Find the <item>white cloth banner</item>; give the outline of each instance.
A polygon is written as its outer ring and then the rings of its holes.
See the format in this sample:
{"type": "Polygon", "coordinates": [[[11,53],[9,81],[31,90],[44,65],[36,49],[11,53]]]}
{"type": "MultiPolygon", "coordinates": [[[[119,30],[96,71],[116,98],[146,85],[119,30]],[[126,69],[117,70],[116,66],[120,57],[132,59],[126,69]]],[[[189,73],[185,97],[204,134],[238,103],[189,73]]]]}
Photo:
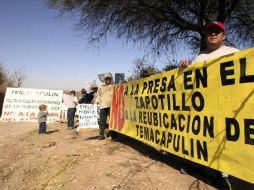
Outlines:
{"type": "Polygon", "coordinates": [[[97,113],[97,105],[93,104],[79,104],[79,123],[78,132],[80,128],[96,128],[100,127],[98,125],[97,113]]]}
{"type": "Polygon", "coordinates": [[[5,122],[28,121],[37,122],[37,115],[39,111],[39,105],[46,104],[48,113],[47,122],[53,122],[59,120],[62,104],[62,100],[63,92],[62,90],[52,90],[40,89],[18,88],[7,88],[4,101],[2,112],[1,121],[5,122]]]}

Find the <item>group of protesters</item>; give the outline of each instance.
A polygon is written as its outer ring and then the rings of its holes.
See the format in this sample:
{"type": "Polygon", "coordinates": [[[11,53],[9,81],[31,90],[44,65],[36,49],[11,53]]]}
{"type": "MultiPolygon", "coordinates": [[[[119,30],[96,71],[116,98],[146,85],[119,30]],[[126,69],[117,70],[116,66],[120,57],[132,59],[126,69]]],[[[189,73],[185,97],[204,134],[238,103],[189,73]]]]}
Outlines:
{"type": "MultiPolygon", "coordinates": [[[[107,122],[107,118],[109,117],[112,100],[113,84],[113,78],[111,73],[105,73],[103,77],[105,83],[98,88],[96,84],[92,84],[88,92],[84,89],[81,90],[82,96],[79,101],[75,95],[75,91],[73,90],[69,93],[72,98],[72,102],[68,106],[67,116],[68,122],[68,128],[73,130],[74,126],[74,119],[76,111],[76,106],[79,104],[98,104],[100,111],[100,122],[99,126],[100,128],[99,137],[100,141],[104,139],[104,130],[108,127],[107,122]]],[[[180,66],[185,68],[189,66],[189,65],[215,58],[225,55],[237,52],[239,50],[235,48],[226,46],[225,47],[224,42],[226,37],[225,26],[220,22],[214,22],[207,25],[204,32],[206,37],[206,49],[200,52],[191,62],[185,59],[180,62],[180,66]]],[[[45,118],[47,114],[45,110],[45,106],[40,106],[39,121],[43,127],[39,131],[41,133],[45,132],[45,122],[46,122],[45,118]]],[[[144,71],[140,76],[142,78],[147,77],[153,74],[144,71]]]]}
{"type": "MultiPolygon", "coordinates": [[[[104,83],[98,88],[96,84],[94,83],[90,85],[89,86],[88,92],[84,87],[81,91],[81,96],[79,100],[78,99],[74,90],[70,91],[70,95],[68,96],[67,107],[68,107],[67,114],[67,128],[70,129],[74,129],[75,127],[74,123],[75,115],[75,114],[77,110],[77,105],[80,104],[97,104],[100,110],[99,135],[98,140],[104,140],[105,138],[105,131],[108,127],[108,120],[110,112],[111,102],[112,104],[113,84],[113,78],[111,73],[105,73],[103,76],[104,83]]],[[[46,105],[40,105],[39,108],[38,118],[39,126],[39,134],[47,133],[46,132],[46,124],[48,112],[47,113],[46,105]]],[[[112,139],[116,140],[116,135],[115,131],[110,133],[112,139]]]]}
{"type": "MultiPolygon", "coordinates": [[[[77,103],[88,103],[98,104],[100,111],[99,136],[99,140],[105,139],[104,133],[106,128],[108,128],[107,119],[110,113],[110,109],[112,101],[113,85],[113,79],[111,73],[105,73],[104,76],[104,84],[98,88],[96,85],[92,86],[90,93],[86,93],[85,90],[82,91],[83,95],[79,102],[75,96],[75,92],[71,90],[71,96],[73,96],[73,106],[68,107],[68,128],[74,128],[74,118],[76,110],[77,103]]],[[[180,67],[185,68],[192,64],[216,58],[230,54],[240,51],[238,49],[224,45],[224,42],[226,38],[226,32],[224,24],[220,22],[214,22],[207,25],[204,31],[206,39],[206,49],[202,51],[191,61],[185,59],[180,62],[180,67]]],[[[152,74],[146,73],[142,77],[148,77],[152,74]]],[[[227,177],[227,173],[222,173],[223,177],[227,177]]],[[[42,117],[45,117],[45,114],[40,113],[42,117]]],[[[112,134],[112,138],[115,138],[115,134],[112,134]]],[[[41,107],[40,109],[45,110],[45,107],[41,107]]],[[[42,125],[43,131],[46,126],[42,125]]]]}
{"type": "MultiPolygon", "coordinates": [[[[76,109],[77,104],[97,104],[100,110],[99,135],[98,140],[104,140],[105,138],[105,131],[108,127],[108,122],[107,122],[109,117],[111,104],[112,103],[113,85],[113,78],[111,73],[105,73],[103,76],[104,83],[98,88],[96,84],[92,84],[91,83],[90,88],[88,93],[84,88],[81,91],[82,94],[80,99],[78,101],[78,99],[75,95],[75,91],[71,91],[70,94],[73,103],[68,105],[67,117],[68,123],[67,125],[69,130],[74,128],[74,121],[76,109]]],[[[112,132],[111,131],[111,135],[112,139],[116,139],[116,133],[112,132]]]]}
{"type": "MultiPolygon", "coordinates": [[[[68,106],[67,117],[69,130],[74,128],[74,119],[76,111],[76,106],[79,104],[98,104],[100,111],[100,118],[99,129],[100,127],[99,136],[99,140],[103,140],[105,138],[104,135],[105,129],[108,128],[107,119],[109,117],[112,100],[113,86],[113,78],[111,73],[105,73],[103,77],[105,83],[98,88],[96,84],[91,84],[89,93],[84,89],[81,90],[82,96],[79,101],[75,95],[75,91],[73,89],[70,93],[72,100],[68,106]]],[[[185,68],[189,66],[189,65],[215,58],[240,51],[238,49],[231,47],[225,46],[224,43],[226,37],[225,26],[220,22],[214,22],[207,25],[204,32],[206,37],[206,49],[202,51],[195,57],[190,64],[190,61],[185,59],[180,62],[180,66],[185,68]]],[[[45,105],[41,105],[39,114],[38,118],[40,125],[39,133],[44,133],[46,129],[46,119],[47,114],[46,110],[45,105]]],[[[140,77],[142,78],[150,76],[151,74],[144,71],[140,77]]]]}

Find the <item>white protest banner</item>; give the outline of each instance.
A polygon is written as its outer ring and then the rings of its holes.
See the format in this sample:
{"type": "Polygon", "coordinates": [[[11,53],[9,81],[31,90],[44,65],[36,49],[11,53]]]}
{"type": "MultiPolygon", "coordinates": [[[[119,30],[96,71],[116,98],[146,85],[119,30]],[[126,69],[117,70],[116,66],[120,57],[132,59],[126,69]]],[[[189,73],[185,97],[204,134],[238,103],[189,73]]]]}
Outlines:
{"type": "Polygon", "coordinates": [[[97,110],[97,105],[91,104],[80,104],[79,107],[79,123],[78,132],[80,128],[98,128],[97,110]]]}
{"type": "Polygon", "coordinates": [[[53,122],[59,120],[60,113],[61,111],[63,91],[61,90],[52,90],[40,89],[18,88],[7,88],[4,101],[2,112],[1,121],[5,122],[28,121],[37,122],[37,114],[39,111],[39,105],[44,104],[47,106],[48,116],[47,122],[53,122]]]}

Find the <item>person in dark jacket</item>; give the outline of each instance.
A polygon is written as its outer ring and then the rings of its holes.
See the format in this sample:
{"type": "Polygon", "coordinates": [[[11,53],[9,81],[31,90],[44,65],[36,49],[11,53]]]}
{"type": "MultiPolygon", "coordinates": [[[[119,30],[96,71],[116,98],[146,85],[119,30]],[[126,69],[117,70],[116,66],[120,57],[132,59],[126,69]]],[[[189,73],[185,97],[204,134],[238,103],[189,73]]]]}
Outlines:
{"type": "Polygon", "coordinates": [[[95,95],[97,91],[98,88],[96,84],[92,84],[90,88],[91,88],[91,92],[90,93],[86,93],[84,97],[79,100],[79,104],[91,104],[95,97],[95,95]]]}
{"type": "Polygon", "coordinates": [[[80,104],[85,104],[86,102],[85,98],[86,94],[87,94],[85,89],[83,87],[81,90],[81,95],[82,93],[81,97],[78,102],[80,104]]]}

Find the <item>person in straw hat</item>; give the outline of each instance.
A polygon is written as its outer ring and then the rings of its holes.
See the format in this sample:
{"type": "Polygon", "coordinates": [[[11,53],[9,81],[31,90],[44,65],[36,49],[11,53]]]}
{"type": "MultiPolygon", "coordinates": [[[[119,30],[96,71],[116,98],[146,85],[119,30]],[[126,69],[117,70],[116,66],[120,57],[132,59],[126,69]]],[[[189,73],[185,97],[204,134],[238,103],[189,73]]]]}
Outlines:
{"type": "MultiPolygon", "coordinates": [[[[103,76],[104,80],[104,84],[98,88],[97,95],[94,103],[97,103],[100,109],[100,115],[99,132],[99,136],[98,140],[104,140],[105,138],[104,134],[106,129],[108,128],[107,118],[109,117],[110,113],[110,108],[112,103],[113,87],[113,78],[111,73],[105,73],[103,76]]],[[[113,136],[112,137],[113,139],[113,136]]]]}

